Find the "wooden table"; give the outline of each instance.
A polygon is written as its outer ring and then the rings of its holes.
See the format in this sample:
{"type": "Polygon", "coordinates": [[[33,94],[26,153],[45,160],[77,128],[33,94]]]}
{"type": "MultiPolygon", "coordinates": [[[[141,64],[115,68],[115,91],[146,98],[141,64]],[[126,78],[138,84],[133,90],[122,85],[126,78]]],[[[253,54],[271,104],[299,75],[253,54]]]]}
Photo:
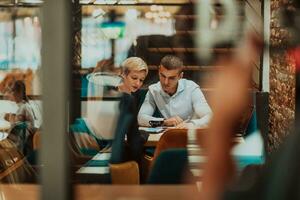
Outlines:
{"type": "Polygon", "coordinates": [[[154,146],[154,148],[157,144],[157,143],[162,135],[165,133],[163,132],[161,133],[149,134],[148,140],[147,141],[144,146],[148,146],[149,147],[154,146]]]}
{"type": "MultiPolygon", "coordinates": [[[[199,193],[197,187],[194,185],[146,185],[138,186],[140,185],[128,186],[119,186],[98,185],[92,184],[94,185],[76,185],[74,188],[74,199],[79,200],[91,199],[104,200],[170,200],[174,199],[179,200],[194,200],[199,199],[199,193]]],[[[17,184],[1,184],[0,189],[1,197],[6,200],[38,200],[40,196],[41,185],[17,184]]]]}
{"type": "Polygon", "coordinates": [[[105,153],[99,153],[97,154],[89,161],[83,166],[79,169],[73,175],[76,183],[111,183],[110,172],[108,161],[110,158],[111,154],[112,153],[109,152],[105,153]]]}

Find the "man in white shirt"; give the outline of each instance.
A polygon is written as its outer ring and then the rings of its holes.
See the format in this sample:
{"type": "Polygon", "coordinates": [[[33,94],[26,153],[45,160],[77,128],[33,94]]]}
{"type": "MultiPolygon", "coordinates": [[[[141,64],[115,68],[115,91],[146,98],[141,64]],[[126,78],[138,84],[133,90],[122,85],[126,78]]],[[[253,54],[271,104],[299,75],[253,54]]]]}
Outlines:
{"type": "Polygon", "coordinates": [[[159,76],[160,82],[150,85],[143,104],[138,115],[138,122],[140,126],[149,126],[149,121],[157,119],[153,115],[157,107],[163,117],[165,126],[176,126],[179,128],[187,128],[188,124],[193,125],[196,127],[206,127],[208,124],[212,115],[212,112],[205,98],[198,85],[192,81],[184,79],[182,79],[183,75],[183,63],[179,57],[169,55],[164,57],[161,61],[159,68],[159,76]]]}

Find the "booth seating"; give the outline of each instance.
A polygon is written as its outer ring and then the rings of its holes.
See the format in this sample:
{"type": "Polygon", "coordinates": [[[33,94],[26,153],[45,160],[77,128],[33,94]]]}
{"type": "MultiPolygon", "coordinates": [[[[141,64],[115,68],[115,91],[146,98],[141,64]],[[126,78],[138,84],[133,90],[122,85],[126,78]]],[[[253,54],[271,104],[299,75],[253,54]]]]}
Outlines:
{"type": "Polygon", "coordinates": [[[74,138],[74,145],[77,146],[78,153],[83,154],[81,155],[93,156],[97,154],[100,150],[106,147],[111,145],[111,140],[104,140],[100,139],[95,135],[93,133],[89,128],[87,125],[85,120],[81,118],[79,118],[75,120],[75,122],[71,125],[70,126],[70,132],[72,135],[73,140],[74,138]]]}
{"type": "Polygon", "coordinates": [[[124,156],[125,151],[124,147],[125,133],[132,131],[132,126],[130,126],[133,122],[133,113],[130,109],[132,104],[133,98],[129,95],[125,96],[124,103],[120,107],[120,114],[115,130],[115,137],[112,144],[112,153],[99,153],[94,156],[92,160],[88,162],[85,166],[79,169],[76,173],[87,181],[91,181],[90,177],[91,178],[95,178],[96,174],[99,178],[98,183],[99,181],[108,183],[110,182],[118,184],[126,184],[124,183],[138,184],[139,176],[139,171],[137,163],[133,161],[127,161],[125,155],[124,156]],[[130,176],[128,176],[127,171],[130,171],[130,176]],[[118,175],[123,174],[123,177],[118,175]],[[86,175],[87,177],[83,177],[86,175]]]}

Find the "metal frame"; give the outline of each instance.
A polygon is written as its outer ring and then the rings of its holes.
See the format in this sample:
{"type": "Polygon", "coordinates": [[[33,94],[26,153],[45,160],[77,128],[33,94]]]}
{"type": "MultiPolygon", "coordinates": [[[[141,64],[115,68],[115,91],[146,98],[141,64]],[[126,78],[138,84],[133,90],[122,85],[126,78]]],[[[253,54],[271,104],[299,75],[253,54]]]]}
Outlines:
{"type": "Polygon", "coordinates": [[[69,85],[70,83],[71,57],[71,24],[72,20],[71,15],[71,0],[48,0],[43,4],[42,15],[42,44],[42,77],[43,121],[44,121],[42,138],[41,159],[43,166],[41,177],[42,185],[42,192],[41,197],[45,200],[67,200],[72,198],[71,182],[69,184],[71,170],[69,169],[70,161],[68,154],[67,132],[68,126],[69,85]]]}
{"type": "Polygon", "coordinates": [[[260,90],[264,92],[269,92],[270,90],[269,82],[270,64],[270,46],[269,48],[270,40],[270,23],[271,13],[270,4],[270,0],[265,0],[263,1],[262,2],[262,7],[263,27],[263,33],[264,45],[265,43],[263,50],[262,64],[260,72],[260,82],[261,88],[260,90]]]}

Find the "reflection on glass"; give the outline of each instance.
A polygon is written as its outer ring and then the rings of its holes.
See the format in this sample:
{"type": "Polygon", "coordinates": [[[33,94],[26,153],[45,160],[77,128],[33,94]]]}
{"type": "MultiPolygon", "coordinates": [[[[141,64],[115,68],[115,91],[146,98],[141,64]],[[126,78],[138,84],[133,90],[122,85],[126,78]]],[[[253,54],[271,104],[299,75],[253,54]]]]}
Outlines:
{"type": "Polygon", "coordinates": [[[88,7],[83,7],[84,16],[82,19],[82,68],[89,68],[95,66],[98,61],[101,60],[110,58],[112,54],[112,44],[110,40],[113,33],[108,34],[103,27],[110,28],[111,30],[120,32],[118,37],[115,41],[115,55],[114,61],[116,66],[118,66],[125,60],[132,49],[132,46],[136,41],[139,36],[148,35],[172,35],[174,32],[173,21],[170,17],[170,12],[165,10],[161,11],[154,10],[153,12],[156,17],[150,18],[145,18],[146,14],[151,13],[150,9],[148,13],[142,13],[142,10],[138,9],[139,7],[129,9],[121,15],[117,13],[117,17],[116,22],[112,22],[109,17],[111,11],[97,7],[91,9],[88,7]],[[120,33],[124,31],[124,33],[120,33]]]}
{"type": "Polygon", "coordinates": [[[82,115],[86,117],[94,132],[99,138],[106,139],[113,139],[114,128],[118,117],[118,106],[120,93],[115,89],[120,83],[122,81],[121,77],[115,74],[106,72],[95,72],[88,75],[88,97],[89,101],[87,103],[86,108],[86,112],[83,105],[82,109],[84,109],[82,115]]]}
{"type": "MultiPolygon", "coordinates": [[[[150,153],[156,152],[153,147],[158,144],[159,137],[153,127],[144,130],[152,130],[154,134],[145,137],[137,128],[137,122],[128,120],[129,115],[135,119],[140,106],[136,103],[132,103],[136,111],[132,111],[130,106],[123,114],[122,109],[124,97],[114,89],[118,81],[113,83],[111,77],[117,77],[121,74],[124,84],[126,77],[122,73],[123,61],[131,57],[140,57],[146,62],[149,72],[138,89],[142,101],[146,94],[149,85],[158,81],[158,68],[163,57],[167,55],[177,55],[184,63],[183,78],[192,80],[199,85],[208,103],[211,104],[210,96],[214,89],[213,81],[216,75],[216,71],[224,68],[214,63],[205,63],[198,59],[199,48],[194,41],[197,32],[195,22],[198,16],[195,12],[195,5],[189,1],[176,1],[176,6],[173,1],[154,1],[119,1],[113,6],[105,6],[113,1],[95,1],[93,6],[82,6],[82,35],[81,86],[81,114],[75,124],[80,125],[79,121],[83,119],[86,129],[82,129],[82,133],[87,133],[91,138],[84,142],[83,137],[76,139],[81,149],[81,155],[88,155],[90,161],[86,161],[85,165],[79,169],[76,174],[87,175],[79,181],[106,182],[100,176],[108,173],[108,163],[109,151],[113,154],[112,164],[121,164],[116,161],[122,156],[115,157],[116,148],[120,150],[124,144],[127,148],[124,154],[127,156],[123,161],[136,161],[139,168],[139,176],[142,183],[149,181],[146,176],[150,174],[151,161],[157,159],[157,152],[153,158],[150,153]],[[102,142],[112,140],[112,148],[105,149],[106,154],[98,153],[103,147],[102,142]],[[142,166],[140,160],[140,149],[148,154],[147,164],[142,166]],[[120,134],[128,135],[126,140],[117,140],[120,134]],[[84,147],[96,150],[89,154],[83,151],[84,147]],[[138,135],[138,142],[132,140],[131,133],[138,135]],[[95,140],[91,146],[87,145],[89,140],[95,140]],[[99,175],[98,180],[92,180],[95,174],[99,175]],[[102,170],[103,174],[95,171],[97,167],[102,170]],[[142,5],[133,5],[129,3],[146,3],[142,5]],[[130,127],[123,126],[126,120],[130,127]],[[123,127],[122,131],[117,132],[119,127],[123,127]],[[118,4],[129,4],[124,7],[118,4]],[[155,140],[151,139],[156,134],[155,140]],[[121,120],[117,121],[119,115],[121,120]]],[[[213,30],[217,30],[226,14],[222,5],[217,3],[212,5],[209,10],[210,18],[208,24],[213,30]]],[[[211,48],[214,60],[230,57],[236,48],[226,43],[211,48]]],[[[197,157],[202,148],[194,147],[195,151],[181,152],[175,152],[182,155],[191,154],[188,161],[193,168],[197,168],[199,161],[197,157]]],[[[245,113],[236,132],[244,132],[253,116],[252,110],[245,113]]],[[[116,179],[114,166],[110,164],[112,183],[117,183],[120,179],[116,179]]],[[[254,69],[252,82],[258,85],[259,71],[254,69]]],[[[197,145],[196,133],[189,140],[190,145],[197,145]]],[[[243,19],[245,13],[242,7],[238,19],[243,19]]],[[[129,98],[135,98],[133,92],[129,92],[127,102],[131,102],[129,98]]],[[[181,145],[186,136],[175,144],[181,145]]],[[[181,176],[177,181],[181,183],[185,181],[181,176]]],[[[197,176],[201,176],[200,171],[196,169],[197,176]]],[[[128,167],[128,163],[124,162],[124,168],[128,167]]],[[[191,116],[183,121],[190,121],[191,116]]],[[[80,3],[91,3],[85,0],[80,3]]],[[[124,178],[122,173],[118,175],[124,178]]]]}
{"type": "Polygon", "coordinates": [[[37,183],[39,166],[37,160],[37,155],[40,145],[39,139],[42,122],[40,81],[40,69],[41,59],[40,55],[41,43],[41,29],[38,16],[39,8],[8,8],[0,8],[0,70],[0,153],[1,157],[0,168],[0,183],[37,183]]]}

